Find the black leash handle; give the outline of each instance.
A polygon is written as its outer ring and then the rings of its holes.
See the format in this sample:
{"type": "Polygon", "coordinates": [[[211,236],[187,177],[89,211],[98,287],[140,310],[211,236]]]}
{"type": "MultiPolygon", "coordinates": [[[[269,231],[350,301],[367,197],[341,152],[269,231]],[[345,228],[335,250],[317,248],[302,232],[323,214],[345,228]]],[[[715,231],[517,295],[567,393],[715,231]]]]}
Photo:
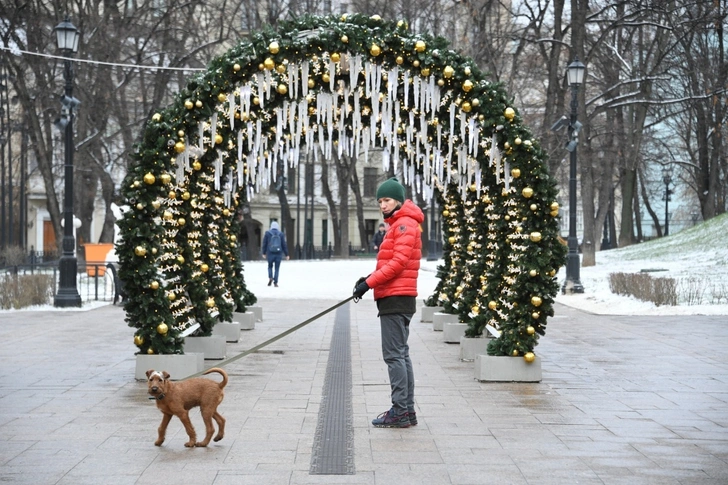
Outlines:
{"type": "MultiPolygon", "coordinates": [[[[217,363],[214,367],[222,367],[235,361],[249,354],[253,353],[290,334],[318,319],[330,312],[351,301],[354,297],[353,296],[341,301],[316,315],[293,327],[241,353],[217,363]]],[[[204,370],[186,377],[180,380],[185,380],[203,375],[208,369],[204,370]]]]}

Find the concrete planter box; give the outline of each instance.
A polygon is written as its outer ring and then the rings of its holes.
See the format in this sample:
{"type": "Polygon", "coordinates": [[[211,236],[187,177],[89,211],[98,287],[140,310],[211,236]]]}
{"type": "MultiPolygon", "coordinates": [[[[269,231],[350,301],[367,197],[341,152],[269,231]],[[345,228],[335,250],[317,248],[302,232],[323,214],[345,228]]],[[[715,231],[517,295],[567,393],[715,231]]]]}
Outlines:
{"type": "Polygon", "coordinates": [[[483,382],[538,382],[542,381],[541,361],[538,355],[532,363],[527,363],[522,357],[498,356],[492,356],[480,354],[476,356],[474,364],[474,373],[477,380],[483,382]]]}
{"type": "Polygon", "coordinates": [[[479,337],[468,337],[462,336],[460,339],[460,361],[471,362],[475,361],[476,356],[480,354],[487,354],[487,347],[490,340],[491,339],[479,337]]]}
{"type": "Polygon", "coordinates": [[[150,369],[169,372],[171,380],[180,380],[204,370],[204,356],[200,353],[187,353],[185,354],[156,354],[152,355],[144,354],[140,354],[136,355],[136,360],[135,379],[147,381],[146,371],[150,369]]]}
{"type": "Polygon", "coordinates": [[[186,353],[202,353],[205,360],[220,360],[226,358],[226,342],[224,337],[217,335],[212,336],[194,337],[185,337],[184,342],[184,348],[186,353]]]}
{"type": "Polygon", "coordinates": [[[443,330],[443,338],[446,343],[454,343],[459,344],[461,339],[464,335],[468,325],[464,323],[454,323],[448,322],[444,323],[443,330]]]}
{"type": "Polygon", "coordinates": [[[238,323],[240,327],[240,330],[252,330],[255,328],[255,324],[256,318],[253,312],[248,311],[244,313],[240,312],[233,312],[233,322],[238,323]]]}
{"type": "Polygon", "coordinates": [[[221,336],[225,338],[226,342],[238,342],[240,338],[240,324],[236,322],[217,322],[213,328],[213,336],[221,336]]]}
{"type": "Polygon", "coordinates": [[[263,311],[262,307],[258,306],[248,306],[247,308],[247,312],[251,312],[254,313],[256,322],[260,322],[263,321],[263,311]]]}
{"type": "Polygon", "coordinates": [[[433,331],[443,331],[445,323],[459,323],[459,319],[458,315],[439,312],[435,312],[433,315],[433,331]]]}
{"type": "Polygon", "coordinates": [[[434,313],[438,312],[442,312],[444,308],[440,306],[424,306],[421,310],[421,322],[425,323],[429,323],[433,322],[433,317],[434,313]]]}

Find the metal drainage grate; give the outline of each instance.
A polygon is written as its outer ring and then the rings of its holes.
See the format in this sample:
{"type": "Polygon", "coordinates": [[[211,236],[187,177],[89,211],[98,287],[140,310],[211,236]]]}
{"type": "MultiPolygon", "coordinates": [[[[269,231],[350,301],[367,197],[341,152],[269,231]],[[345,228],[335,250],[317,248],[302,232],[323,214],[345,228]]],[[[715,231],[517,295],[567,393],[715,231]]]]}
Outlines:
{"type": "Polygon", "coordinates": [[[310,470],[311,475],[355,475],[352,412],[352,392],[350,326],[349,308],[348,303],[337,310],[324,383],[322,399],[313,446],[310,470]]]}

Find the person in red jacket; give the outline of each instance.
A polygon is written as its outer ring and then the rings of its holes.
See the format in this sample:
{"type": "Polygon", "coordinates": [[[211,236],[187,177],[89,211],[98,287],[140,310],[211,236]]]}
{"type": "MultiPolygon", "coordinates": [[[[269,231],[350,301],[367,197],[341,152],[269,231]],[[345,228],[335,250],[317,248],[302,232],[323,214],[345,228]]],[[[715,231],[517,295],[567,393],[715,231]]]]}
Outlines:
{"type": "Polygon", "coordinates": [[[405,189],[396,178],[390,178],[379,186],[376,195],[384,220],[390,225],[380,246],[377,256],[376,270],[367,277],[362,277],[356,282],[353,294],[357,302],[368,290],[372,288],[380,319],[382,354],[387,365],[391,388],[392,407],[372,421],[374,427],[406,428],[417,423],[414,405],[414,378],[408,343],[410,321],[416,310],[417,282],[421,257],[421,232],[420,225],[424,220],[424,213],[410,200],[405,198],[405,189]]]}

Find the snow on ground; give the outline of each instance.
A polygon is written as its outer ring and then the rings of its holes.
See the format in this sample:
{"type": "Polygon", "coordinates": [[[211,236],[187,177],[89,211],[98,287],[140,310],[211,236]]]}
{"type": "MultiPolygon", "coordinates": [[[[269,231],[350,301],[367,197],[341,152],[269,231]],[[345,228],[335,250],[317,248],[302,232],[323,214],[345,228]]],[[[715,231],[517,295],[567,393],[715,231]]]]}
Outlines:
{"type": "MultiPolygon", "coordinates": [[[[643,315],[728,315],[728,246],[725,237],[728,232],[728,213],[708,222],[671,236],[621,249],[597,252],[595,266],[580,268],[580,278],[585,290],[583,294],[557,295],[556,302],[598,314],[643,315]],[[637,272],[645,270],[667,270],[650,273],[655,277],[672,277],[679,281],[678,287],[689,279],[697,280],[707,290],[706,301],[716,301],[720,298],[720,304],[687,305],[683,301],[677,306],[660,306],[623,296],[612,294],[609,288],[609,274],[617,272],[637,272]]],[[[263,260],[244,262],[245,283],[260,301],[273,298],[342,300],[350,296],[356,279],[371,273],[375,267],[375,259],[361,259],[344,260],[282,261],[278,288],[268,285],[267,263],[263,260]]],[[[442,261],[427,261],[423,259],[418,283],[419,299],[425,299],[431,295],[437,285],[436,270],[442,261]]],[[[565,267],[556,275],[562,285],[565,278],[565,267]]],[[[34,310],[54,310],[52,306],[32,308],[34,310]]],[[[372,298],[371,291],[363,298],[372,298]]],[[[83,311],[93,307],[85,304],[83,311]]]]}

